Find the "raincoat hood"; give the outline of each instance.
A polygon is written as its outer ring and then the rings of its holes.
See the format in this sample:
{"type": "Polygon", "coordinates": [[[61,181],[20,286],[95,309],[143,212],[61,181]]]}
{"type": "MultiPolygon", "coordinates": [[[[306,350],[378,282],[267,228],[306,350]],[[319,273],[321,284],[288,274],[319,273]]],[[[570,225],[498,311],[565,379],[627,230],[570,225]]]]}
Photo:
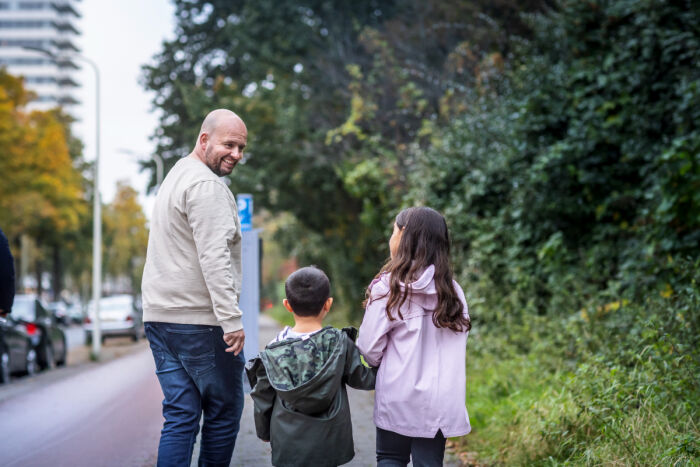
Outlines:
{"type": "Polygon", "coordinates": [[[330,395],[335,393],[342,382],[342,374],[345,363],[345,340],[342,335],[342,331],[331,327],[327,327],[305,338],[296,338],[273,343],[260,353],[260,357],[265,367],[270,384],[277,392],[278,397],[297,410],[306,413],[316,413],[327,409],[331,401],[330,395]]]}
{"type": "Polygon", "coordinates": [[[246,372],[252,389],[251,396],[254,401],[254,416],[257,436],[261,439],[270,441],[272,449],[272,464],[276,466],[301,466],[328,467],[340,465],[350,461],[354,455],[351,417],[346,385],[359,389],[374,389],[377,370],[363,365],[361,356],[354,343],[358,331],[353,328],[338,329],[327,327],[309,336],[284,340],[268,345],[257,358],[250,360],[246,366],[246,372]]]}
{"type": "MultiPolygon", "coordinates": [[[[407,284],[403,282],[399,282],[401,291],[411,290],[407,301],[419,306],[423,309],[433,310],[437,303],[437,291],[434,280],[435,269],[434,265],[431,265],[422,270],[418,276],[414,281],[407,284]]],[[[377,294],[382,295],[389,292],[390,288],[390,273],[385,273],[371,283],[370,288],[374,297],[377,294]],[[373,288],[377,285],[378,289],[373,288]]],[[[403,314],[404,309],[408,309],[410,304],[405,302],[401,310],[403,314]]]]}

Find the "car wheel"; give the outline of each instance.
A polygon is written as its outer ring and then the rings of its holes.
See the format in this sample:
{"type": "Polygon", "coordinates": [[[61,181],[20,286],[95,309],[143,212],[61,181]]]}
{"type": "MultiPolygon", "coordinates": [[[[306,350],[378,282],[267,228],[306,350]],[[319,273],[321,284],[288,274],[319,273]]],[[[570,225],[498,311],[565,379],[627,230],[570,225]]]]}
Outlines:
{"type": "Polygon", "coordinates": [[[61,356],[61,358],[57,361],[56,365],[59,366],[64,366],[66,365],[67,357],[67,351],[66,340],[64,336],[63,341],[63,350],[61,356]]]}
{"type": "Polygon", "coordinates": [[[43,351],[44,357],[43,362],[42,369],[46,370],[50,370],[55,368],[56,364],[54,356],[53,347],[48,342],[43,351]]]}
{"type": "Polygon", "coordinates": [[[92,334],[90,333],[85,335],[85,345],[90,346],[92,343],[92,334]]]}
{"type": "Polygon", "coordinates": [[[34,349],[30,348],[27,352],[25,362],[25,372],[27,376],[31,376],[37,374],[37,355],[34,349]]]}
{"type": "Polygon", "coordinates": [[[9,355],[6,351],[2,351],[0,355],[0,384],[7,384],[10,380],[10,362],[9,355]]]}
{"type": "Polygon", "coordinates": [[[132,341],[134,342],[138,342],[139,338],[138,332],[134,332],[134,333],[131,337],[132,341]]]}

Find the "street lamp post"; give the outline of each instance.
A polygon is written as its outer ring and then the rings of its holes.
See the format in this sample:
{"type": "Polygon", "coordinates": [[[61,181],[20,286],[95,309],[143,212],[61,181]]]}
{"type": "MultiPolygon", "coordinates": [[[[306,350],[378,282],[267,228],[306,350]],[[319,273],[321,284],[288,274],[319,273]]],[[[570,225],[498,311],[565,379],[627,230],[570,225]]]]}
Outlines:
{"type": "MultiPolygon", "coordinates": [[[[92,355],[94,359],[99,359],[101,350],[100,300],[101,296],[102,242],[101,201],[99,186],[100,138],[100,78],[98,66],[94,61],[80,54],[73,53],[66,58],[77,58],[87,63],[94,70],[96,87],[96,99],[95,134],[96,146],[95,150],[93,200],[93,262],[92,271],[94,316],[92,339],[92,355]]],[[[23,46],[24,49],[40,53],[48,57],[57,64],[59,57],[51,51],[39,47],[23,46]]]]}
{"type": "MultiPolygon", "coordinates": [[[[164,163],[162,157],[155,153],[151,156],[156,166],[156,192],[162,183],[164,175],[164,163]]],[[[120,148],[119,152],[129,155],[138,157],[141,160],[142,156],[134,151],[124,148],[120,148]]]]}

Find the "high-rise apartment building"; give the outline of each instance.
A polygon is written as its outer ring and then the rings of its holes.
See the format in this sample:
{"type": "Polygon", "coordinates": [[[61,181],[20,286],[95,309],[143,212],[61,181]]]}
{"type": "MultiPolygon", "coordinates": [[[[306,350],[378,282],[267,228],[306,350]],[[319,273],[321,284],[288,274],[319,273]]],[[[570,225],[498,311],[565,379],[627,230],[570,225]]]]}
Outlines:
{"type": "Polygon", "coordinates": [[[22,0],[0,0],[0,66],[4,66],[11,74],[24,77],[26,87],[36,92],[38,98],[31,104],[31,108],[46,109],[57,106],[69,106],[79,103],[73,95],[79,85],[76,77],[80,68],[75,61],[70,59],[70,53],[79,51],[76,40],[80,33],[75,24],[81,17],[75,5],[77,0],[32,1],[22,0]],[[23,47],[40,48],[49,51],[56,59],[36,51],[29,50],[23,47]]]}

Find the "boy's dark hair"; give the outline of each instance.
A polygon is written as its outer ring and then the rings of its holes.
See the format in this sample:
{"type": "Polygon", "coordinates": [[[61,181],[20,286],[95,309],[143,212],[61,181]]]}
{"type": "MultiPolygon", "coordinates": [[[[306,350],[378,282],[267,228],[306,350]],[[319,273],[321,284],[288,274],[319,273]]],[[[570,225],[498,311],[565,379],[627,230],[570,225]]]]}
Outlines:
{"type": "Polygon", "coordinates": [[[319,315],[325,303],[330,296],[330,281],[323,271],[313,266],[309,266],[300,269],[291,274],[287,279],[285,283],[285,293],[288,301],[295,314],[303,317],[319,315]]]}

